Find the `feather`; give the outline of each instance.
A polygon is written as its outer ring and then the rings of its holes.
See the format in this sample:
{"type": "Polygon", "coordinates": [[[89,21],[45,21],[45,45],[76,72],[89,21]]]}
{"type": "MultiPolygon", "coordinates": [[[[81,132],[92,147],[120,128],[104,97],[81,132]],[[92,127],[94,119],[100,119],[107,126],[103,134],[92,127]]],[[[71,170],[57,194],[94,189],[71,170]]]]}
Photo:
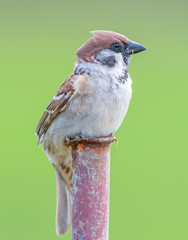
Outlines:
{"type": "Polygon", "coordinates": [[[65,110],[68,104],[71,97],[74,93],[75,91],[73,87],[75,81],[78,77],[78,75],[73,74],[67,78],[59,88],[56,94],[51,101],[47,107],[40,120],[37,126],[35,133],[39,138],[39,140],[38,144],[42,143],[44,134],[45,134],[52,122],[59,114],[60,113],[65,110]]]}
{"type": "Polygon", "coordinates": [[[58,235],[62,235],[66,233],[69,229],[71,225],[72,219],[72,212],[71,195],[70,191],[68,189],[66,184],[56,168],[55,167],[56,179],[56,183],[57,199],[56,218],[56,231],[58,235]]]}

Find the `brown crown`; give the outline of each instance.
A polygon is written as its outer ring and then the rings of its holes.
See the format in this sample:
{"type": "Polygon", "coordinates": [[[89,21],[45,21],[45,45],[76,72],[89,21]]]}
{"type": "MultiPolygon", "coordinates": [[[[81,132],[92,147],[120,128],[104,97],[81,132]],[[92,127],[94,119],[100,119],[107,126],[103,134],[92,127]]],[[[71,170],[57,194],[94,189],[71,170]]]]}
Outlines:
{"type": "Polygon", "coordinates": [[[80,47],[76,53],[77,57],[78,57],[78,61],[82,60],[86,62],[93,62],[93,61],[92,57],[96,57],[94,56],[101,50],[110,46],[115,42],[119,42],[125,44],[129,43],[129,39],[121,34],[109,31],[92,31],[91,33],[95,36],[93,37],[86,42],[80,47]]]}

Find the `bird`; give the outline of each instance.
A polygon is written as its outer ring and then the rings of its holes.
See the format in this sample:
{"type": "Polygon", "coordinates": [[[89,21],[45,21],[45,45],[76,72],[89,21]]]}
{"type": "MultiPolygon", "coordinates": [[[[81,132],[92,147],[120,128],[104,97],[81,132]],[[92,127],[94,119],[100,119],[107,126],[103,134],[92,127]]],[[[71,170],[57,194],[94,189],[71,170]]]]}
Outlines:
{"type": "Polygon", "coordinates": [[[57,235],[63,235],[69,230],[72,220],[72,182],[73,176],[71,147],[65,144],[66,139],[86,138],[110,136],[114,134],[120,126],[127,112],[132,95],[132,82],[128,71],[131,55],[144,51],[146,47],[129,39],[125,36],[115,32],[109,31],[98,30],[90,32],[94,35],[82,45],[76,52],[77,59],[74,65],[74,71],[61,85],[45,110],[37,126],[35,133],[38,137],[38,144],[43,144],[43,148],[45,153],[53,165],[55,170],[56,180],[56,197],[57,201],[56,212],[56,231],[57,235]]]}

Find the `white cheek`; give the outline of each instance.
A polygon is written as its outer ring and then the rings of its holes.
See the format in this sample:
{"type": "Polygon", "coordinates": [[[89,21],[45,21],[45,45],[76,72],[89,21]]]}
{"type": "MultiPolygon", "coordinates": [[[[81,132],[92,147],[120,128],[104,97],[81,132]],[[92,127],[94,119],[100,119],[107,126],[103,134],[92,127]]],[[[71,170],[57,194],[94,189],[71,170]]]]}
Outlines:
{"type": "Polygon", "coordinates": [[[108,49],[105,49],[100,52],[97,57],[93,63],[83,62],[79,64],[78,69],[81,69],[88,73],[90,77],[89,76],[89,81],[88,83],[90,86],[88,90],[89,92],[92,88],[92,92],[97,91],[105,91],[109,89],[116,89],[121,85],[119,80],[124,78],[127,71],[128,66],[124,63],[123,57],[121,53],[116,53],[108,49]],[[104,59],[110,57],[108,56],[112,56],[115,58],[115,62],[116,62],[114,66],[110,67],[107,65],[101,63],[104,59]]]}
{"type": "Polygon", "coordinates": [[[115,79],[122,78],[127,70],[127,66],[124,61],[121,53],[116,53],[110,50],[102,50],[97,57],[99,61],[95,60],[94,62],[96,63],[94,67],[97,71],[97,72],[106,77],[113,78],[117,78],[115,79]],[[115,60],[115,65],[111,67],[107,65],[102,64],[100,61],[101,58],[101,60],[110,57],[108,56],[113,56],[115,60]]]}

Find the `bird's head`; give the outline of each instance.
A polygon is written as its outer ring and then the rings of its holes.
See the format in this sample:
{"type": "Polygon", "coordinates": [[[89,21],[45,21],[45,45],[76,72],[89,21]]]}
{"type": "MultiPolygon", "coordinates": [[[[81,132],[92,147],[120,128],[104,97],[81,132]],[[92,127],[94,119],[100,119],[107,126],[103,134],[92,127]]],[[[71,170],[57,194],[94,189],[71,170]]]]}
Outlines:
{"type": "Polygon", "coordinates": [[[78,62],[98,62],[111,68],[112,67],[122,59],[126,65],[129,65],[129,60],[131,55],[146,50],[146,47],[142,46],[142,45],[137,43],[130,40],[126,37],[120,34],[114,32],[108,31],[93,31],[91,32],[94,36],[86,42],[80,47],[76,53],[76,54],[78,58],[78,62]]]}

